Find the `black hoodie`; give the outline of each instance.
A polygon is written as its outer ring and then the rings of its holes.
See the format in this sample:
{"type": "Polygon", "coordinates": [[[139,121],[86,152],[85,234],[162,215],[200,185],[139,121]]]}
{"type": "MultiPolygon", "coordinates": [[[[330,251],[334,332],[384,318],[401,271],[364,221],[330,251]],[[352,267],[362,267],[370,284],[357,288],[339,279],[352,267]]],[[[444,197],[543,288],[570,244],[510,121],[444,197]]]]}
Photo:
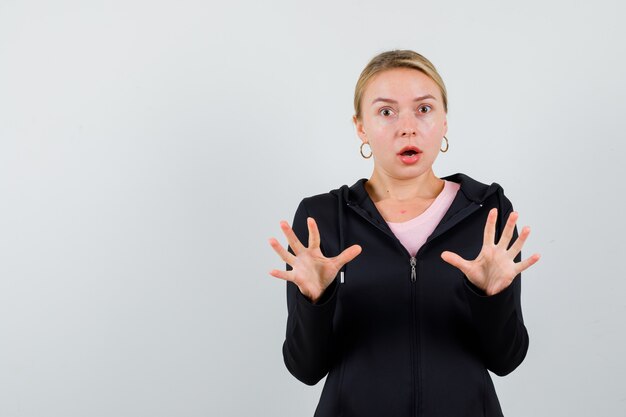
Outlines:
{"type": "MultiPolygon", "coordinates": [[[[474,259],[481,250],[486,220],[490,208],[498,208],[496,238],[498,242],[512,205],[497,182],[487,186],[461,173],[442,178],[461,185],[450,207],[434,231],[413,258],[390,230],[367,193],[362,179],[350,187],[344,186],[328,193],[306,198],[299,204],[292,227],[301,242],[308,242],[307,217],[315,218],[320,231],[321,249],[325,256],[335,256],[350,245],[359,244],[363,252],[344,267],[316,304],[304,297],[293,283],[287,282],[288,321],[283,353],[286,366],[295,377],[306,384],[314,385],[328,374],[315,417],[387,417],[430,416],[453,417],[503,416],[488,369],[501,377],[511,372],[524,360],[528,346],[528,336],[523,321],[520,300],[520,276],[507,288],[496,295],[488,296],[471,284],[461,271],[441,259],[440,254],[447,249],[467,259],[474,259]]],[[[519,237],[516,227],[511,244],[519,237]]],[[[514,260],[521,261],[521,253],[514,260]]]]}

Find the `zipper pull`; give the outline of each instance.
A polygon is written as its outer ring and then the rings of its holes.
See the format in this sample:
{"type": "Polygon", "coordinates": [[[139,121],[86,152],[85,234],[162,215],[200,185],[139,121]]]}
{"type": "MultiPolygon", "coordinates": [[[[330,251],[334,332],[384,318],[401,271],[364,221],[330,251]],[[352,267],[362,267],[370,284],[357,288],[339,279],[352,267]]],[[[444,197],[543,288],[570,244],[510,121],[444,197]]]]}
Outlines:
{"type": "Polygon", "coordinates": [[[410,259],[411,271],[411,280],[412,282],[416,282],[416,272],[415,268],[416,264],[416,259],[415,257],[411,257],[410,259]]]}

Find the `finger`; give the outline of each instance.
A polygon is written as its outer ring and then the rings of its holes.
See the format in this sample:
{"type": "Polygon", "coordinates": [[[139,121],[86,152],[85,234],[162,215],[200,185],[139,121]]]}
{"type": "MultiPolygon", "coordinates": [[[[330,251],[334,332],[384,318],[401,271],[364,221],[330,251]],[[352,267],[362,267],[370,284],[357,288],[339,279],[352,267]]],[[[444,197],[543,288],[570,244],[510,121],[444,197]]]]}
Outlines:
{"type": "Polygon", "coordinates": [[[530,233],[530,227],[526,226],[521,230],[520,234],[517,239],[508,251],[510,255],[514,258],[522,249],[524,244],[530,233]]]}
{"type": "Polygon", "coordinates": [[[495,228],[497,217],[497,210],[498,209],[494,208],[489,211],[484,230],[484,238],[483,245],[495,245],[495,228]]]}
{"type": "Polygon", "coordinates": [[[293,275],[292,271],[286,271],[274,269],[269,272],[271,276],[287,281],[292,281],[293,283],[293,275]]]}
{"type": "Polygon", "coordinates": [[[537,253],[533,254],[533,255],[518,263],[517,264],[518,274],[522,272],[528,268],[536,263],[540,258],[540,254],[537,253]]]}
{"type": "Polygon", "coordinates": [[[339,268],[351,261],[360,254],[362,250],[361,246],[357,245],[353,245],[343,251],[337,256],[333,259],[337,262],[339,268]]]}
{"type": "Polygon", "coordinates": [[[296,255],[305,249],[304,247],[296,235],[293,230],[286,221],[281,221],[280,225],[283,232],[286,237],[289,244],[293,251],[296,255]]]}
{"type": "Polygon", "coordinates": [[[460,270],[465,273],[468,269],[469,265],[469,261],[466,260],[457,254],[453,252],[447,251],[441,252],[441,258],[446,262],[454,266],[460,270]]]}
{"type": "Polygon", "coordinates": [[[269,242],[271,246],[284,262],[292,266],[294,264],[296,257],[285,249],[275,238],[269,238],[269,242]]]}
{"type": "Polygon", "coordinates": [[[320,237],[319,230],[315,221],[312,217],[308,217],[307,222],[309,233],[309,244],[308,248],[316,248],[320,247],[320,237]]]}
{"type": "Polygon", "coordinates": [[[519,216],[518,212],[512,211],[509,215],[497,246],[504,247],[505,251],[509,245],[513,235],[514,227],[515,229],[515,224],[519,216]]]}

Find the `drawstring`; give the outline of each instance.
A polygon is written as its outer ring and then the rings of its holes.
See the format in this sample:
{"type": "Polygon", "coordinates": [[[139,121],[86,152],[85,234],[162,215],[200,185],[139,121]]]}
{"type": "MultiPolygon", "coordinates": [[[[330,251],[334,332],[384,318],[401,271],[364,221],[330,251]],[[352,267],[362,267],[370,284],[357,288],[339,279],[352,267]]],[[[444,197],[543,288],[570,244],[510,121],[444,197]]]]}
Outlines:
{"type": "MultiPolygon", "coordinates": [[[[344,222],[345,212],[345,207],[348,203],[348,186],[344,184],[341,188],[341,191],[338,196],[338,217],[339,239],[339,249],[338,253],[341,253],[345,248],[344,222]]],[[[345,274],[347,264],[344,264],[341,270],[340,269],[340,274],[345,274]]]]}

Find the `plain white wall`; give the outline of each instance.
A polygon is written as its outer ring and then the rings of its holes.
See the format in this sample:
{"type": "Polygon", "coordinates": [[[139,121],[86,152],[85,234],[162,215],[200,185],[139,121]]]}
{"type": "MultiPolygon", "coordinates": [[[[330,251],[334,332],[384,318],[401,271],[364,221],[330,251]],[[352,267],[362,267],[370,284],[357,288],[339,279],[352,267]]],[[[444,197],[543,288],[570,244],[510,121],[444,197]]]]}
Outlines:
{"type": "Polygon", "coordinates": [[[616,1],[420,1],[272,2],[244,1],[0,1],[0,416],[312,416],[322,386],[306,387],[288,374],[280,356],[286,317],[284,284],[266,273],[282,263],[267,244],[267,237],[280,237],[279,219],[291,220],[299,199],[370,176],[372,163],[361,159],[351,121],[353,88],[360,71],[372,56],[387,49],[412,48],[434,61],[449,88],[449,153],[440,155],[434,170],[440,176],[462,171],[484,182],[499,182],[520,213],[519,224],[533,227],[524,253],[540,252],[544,258],[524,275],[522,302],[531,342],[527,359],[512,375],[494,379],[506,416],[557,416],[624,415],[626,359],[623,240],[624,115],[626,107],[624,3],[616,1]]]}

